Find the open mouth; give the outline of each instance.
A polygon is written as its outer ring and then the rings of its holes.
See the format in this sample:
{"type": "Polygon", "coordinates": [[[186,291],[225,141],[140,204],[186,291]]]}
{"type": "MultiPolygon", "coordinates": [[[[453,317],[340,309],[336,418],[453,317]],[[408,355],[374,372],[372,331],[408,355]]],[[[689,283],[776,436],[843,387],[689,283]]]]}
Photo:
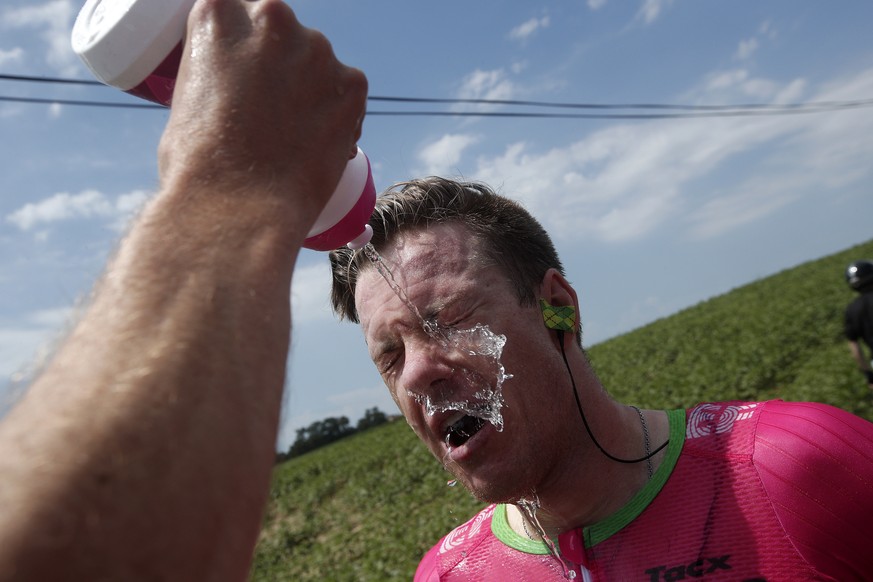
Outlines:
{"type": "Polygon", "coordinates": [[[469,415],[464,415],[446,429],[445,437],[445,441],[448,446],[454,448],[461,446],[464,444],[484,427],[487,421],[481,418],[469,415]]]}

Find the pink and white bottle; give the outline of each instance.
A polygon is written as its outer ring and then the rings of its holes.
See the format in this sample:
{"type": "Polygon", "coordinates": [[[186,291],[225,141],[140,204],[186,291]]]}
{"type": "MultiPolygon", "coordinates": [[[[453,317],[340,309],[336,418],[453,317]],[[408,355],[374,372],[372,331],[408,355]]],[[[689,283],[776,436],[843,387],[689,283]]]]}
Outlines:
{"type": "MultiPolygon", "coordinates": [[[[181,57],[188,13],[196,0],[87,0],[77,17],[72,33],[72,48],[100,81],[134,95],[170,107],[181,57]]],[[[354,249],[364,247],[373,235],[368,222],[375,206],[376,193],[369,161],[359,147],[356,157],[350,160],[333,195],[310,231],[303,245],[307,248],[323,251],[335,249],[345,244],[354,249]]]]}

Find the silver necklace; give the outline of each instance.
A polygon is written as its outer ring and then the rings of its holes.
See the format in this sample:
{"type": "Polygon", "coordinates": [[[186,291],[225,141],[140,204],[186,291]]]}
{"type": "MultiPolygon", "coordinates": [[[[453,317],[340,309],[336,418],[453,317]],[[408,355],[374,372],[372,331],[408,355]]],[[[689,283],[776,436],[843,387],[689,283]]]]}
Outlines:
{"type": "Polygon", "coordinates": [[[527,521],[524,515],[522,515],[522,524],[524,531],[528,538],[532,540],[534,539],[527,527],[526,522],[527,521]]]}
{"type": "Polygon", "coordinates": [[[646,461],[648,478],[651,479],[653,475],[653,465],[651,457],[651,452],[650,437],[645,417],[642,411],[637,406],[630,405],[637,413],[640,419],[644,437],[645,457],[646,461]]]}
{"type": "MultiPolygon", "coordinates": [[[[646,462],[648,479],[652,478],[654,473],[653,464],[651,457],[651,448],[650,437],[646,419],[644,414],[641,409],[633,405],[629,406],[636,411],[640,419],[641,425],[643,431],[644,439],[645,458],[646,462]]],[[[522,513],[521,518],[523,530],[528,538],[532,540],[535,539],[529,531],[527,525],[527,521],[526,516],[522,513]]]]}

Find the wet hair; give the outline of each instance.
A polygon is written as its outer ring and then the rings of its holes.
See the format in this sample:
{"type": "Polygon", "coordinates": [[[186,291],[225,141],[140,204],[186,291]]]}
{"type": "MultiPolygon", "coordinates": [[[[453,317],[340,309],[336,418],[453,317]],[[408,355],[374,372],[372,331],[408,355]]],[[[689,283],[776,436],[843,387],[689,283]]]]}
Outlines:
{"type": "MultiPolygon", "coordinates": [[[[464,225],[479,241],[483,259],[501,269],[512,286],[521,306],[536,305],[536,290],[549,268],[555,268],[564,276],[564,270],[551,239],[539,222],[517,202],[497,194],[485,184],[473,182],[461,182],[438,177],[429,177],[397,184],[377,198],[376,207],[370,222],[374,232],[371,243],[379,253],[388,247],[399,234],[439,224],[454,223],[464,225]]],[[[344,247],[330,252],[332,275],[331,301],[335,313],[342,319],[360,322],[355,305],[355,289],[360,272],[370,261],[364,254],[344,247]]]]}

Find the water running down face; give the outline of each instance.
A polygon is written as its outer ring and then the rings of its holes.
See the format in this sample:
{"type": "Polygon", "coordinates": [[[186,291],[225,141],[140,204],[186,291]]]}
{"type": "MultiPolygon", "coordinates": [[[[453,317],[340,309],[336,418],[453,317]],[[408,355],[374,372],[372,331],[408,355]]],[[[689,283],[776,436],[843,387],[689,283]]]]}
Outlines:
{"type": "Polygon", "coordinates": [[[361,269],[354,298],[370,355],[403,416],[435,458],[442,462],[474,496],[484,500],[501,500],[524,494],[554,465],[566,440],[559,437],[561,423],[554,423],[564,409],[563,403],[548,396],[557,380],[549,366],[554,358],[554,347],[538,306],[521,306],[513,284],[501,268],[483,259],[474,236],[460,224],[443,224],[401,234],[379,253],[420,316],[416,315],[374,267],[361,269]],[[511,390],[504,390],[504,381],[510,378],[512,372],[511,390]]]}
{"type": "MultiPolygon", "coordinates": [[[[436,319],[425,320],[417,306],[409,299],[405,290],[398,284],[394,274],[371,244],[363,246],[364,253],[388,285],[407,307],[414,320],[419,322],[423,331],[447,352],[455,352],[453,359],[461,362],[460,373],[464,380],[460,385],[473,388],[463,393],[472,393],[472,399],[453,401],[450,395],[441,394],[439,398],[434,399],[429,395],[412,392],[418,404],[424,404],[430,417],[440,412],[458,412],[456,421],[451,422],[446,429],[445,442],[449,448],[461,446],[489,422],[500,432],[503,427],[503,419],[500,411],[503,405],[501,387],[504,381],[513,376],[506,374],[500,359],[506,340],[505,336],[495,334],[486,326],[479,324],[470,329],[460,329],[450,326],[442,326],[436,319]],[[496,383],[490,383],[493,376],[496,383]],[[486,368],[479,371],[474,371],[479,368],[486,368]]],[[[455,368],[453,374],[459,369],[455,368]]]]}
{"type": "Polygon", "coordinates": [[[503,430],[502,410],[504,403],[502,388],[504,380],[511,378],[500,361],[506,337],[492,332],[486,325],[478,324],[469,329],[435,326],[435,332],[430,334],[446,351],[453,353],[452,358],[458,365],[451,371],[455,379],[453,384],[461,389],[431,392],[426,394],[412,391],[417,403],[424,404],[427,415],[449,412],[453,413],[447,420],[444,439],[449,448],[459,447],[465,443],[488,423],[492,424],[498,432],[503,430]],[[464,395],[465,399],[457,400],[464,395]]]}

